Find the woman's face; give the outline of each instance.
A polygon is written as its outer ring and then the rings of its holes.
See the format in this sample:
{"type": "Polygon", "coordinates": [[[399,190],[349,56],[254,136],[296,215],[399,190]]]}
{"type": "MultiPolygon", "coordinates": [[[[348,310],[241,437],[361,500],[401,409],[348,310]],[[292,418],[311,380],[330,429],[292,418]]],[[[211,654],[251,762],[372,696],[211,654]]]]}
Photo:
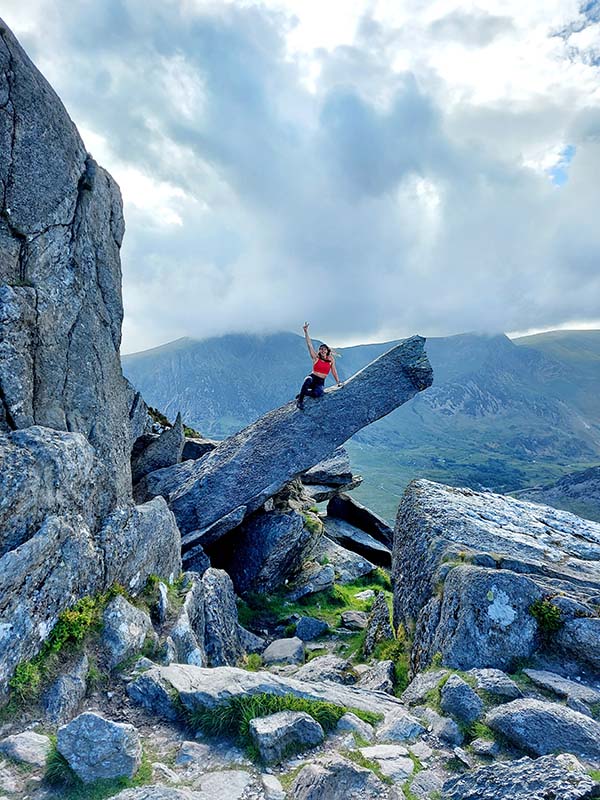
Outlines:
{"type": "Polygon", "coordinates": [[[327,348],[323,345],[319,347],[318,353],[324,360],[327,356],[327,348]]]}

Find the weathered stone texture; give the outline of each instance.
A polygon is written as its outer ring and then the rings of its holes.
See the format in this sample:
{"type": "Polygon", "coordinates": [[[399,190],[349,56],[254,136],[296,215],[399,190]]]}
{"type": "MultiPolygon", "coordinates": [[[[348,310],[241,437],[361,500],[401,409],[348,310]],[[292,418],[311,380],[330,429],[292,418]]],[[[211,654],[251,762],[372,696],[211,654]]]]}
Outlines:
{"type": "Polygon", "coordinates": [[[108,468],[115,502],[131,497],[127,392],[119,361],[122,316],[120,250],[124,229],[120,192],[111,177],[88,156],[77,131],[58,97],[29,59],[4,23],[0,23],[0,70],[6,98],[0,117],[0,180],[3,190],[0,218],[0,282],[10,284],[0,292],[0,353],[0,399],[4,430],[35,424],[84,433],[108,468]]]}
{"type": "MultiPolygon", "coordinates": [[[[419,480],[409,484],[400,506],[396,523],[392,578],[394,586],[394,622],[409,625],[416,622],[412,662],[414,672],[424,668],[439,650],[445,663],[456,668],[487,667],[506,669],[519,659],[528,657],[545,643],[531,608],[534,601],[559,595],[574,600],[573,610],[600,593],[600,525],[561,511],[489,493],[480,493],[419,480]]],[[[593,657],[566,632],[579,627],[597,628],[600,619],[566,619],[563,634],[554,638],[554,647],[560,644],[581,659],[593,657]]],[[[589,645],[595,636],[585,637],[589,645]]]]}
{"type": "Polygon", "coordinates": [[[57,741],[57,749],[80,779],[85,783],[90,783],[100,779],[112,779],[120,777],[133,777],[141,764],[142,750],[139,735],[135,727],[129,724],[113,722],[96,713],[85,712],[58,730],[57,741]]]}

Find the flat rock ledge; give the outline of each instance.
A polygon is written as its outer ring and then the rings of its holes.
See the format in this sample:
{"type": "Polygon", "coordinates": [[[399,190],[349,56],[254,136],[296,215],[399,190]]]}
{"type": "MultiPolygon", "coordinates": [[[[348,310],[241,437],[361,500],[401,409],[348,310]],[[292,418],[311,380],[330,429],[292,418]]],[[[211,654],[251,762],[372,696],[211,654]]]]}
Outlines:
{"type": "MultiPolygon", "coordinates": [[[[127,691],[132,699],[149,710],[169,719],[174,719],[178,715],[172,698],[177,696],[185,708],[191,711],[199,707],[210,708],[233,697],[265,693],[279,695],[291,694],[299,697],[330,702],[340,706],[374,712],[393,719],[398,714],[406,714],[401,701],[383,692],[373,692],[354,687],[325,682],[305,682],[263,671],[251,672],[233,667],[202,668],[191,665],[172,664],[168,666],[154,666],[138,675],[128,686],[127,691]]],[[[416,719],[412,721],[420,727],[416,719]]]]}

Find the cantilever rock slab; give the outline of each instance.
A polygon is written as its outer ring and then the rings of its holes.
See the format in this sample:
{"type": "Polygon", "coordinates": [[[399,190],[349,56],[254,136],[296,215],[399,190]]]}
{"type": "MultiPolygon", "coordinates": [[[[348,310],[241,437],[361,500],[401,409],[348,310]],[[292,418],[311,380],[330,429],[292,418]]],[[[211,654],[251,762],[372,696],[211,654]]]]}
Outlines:
{"type": "Polygon", "coordinates": [[[307,398],[304,412],[291,403],[270,412],[237,434],[226,440],[197,463],[190,462],[154,472],[145,478],[144,489],[148,498],[161,494],[167,498],[182,532],[202,531],[241,506],[245,506],[245,514],[252,512],[294,478],[322,460],[360,429],[386,415],[432,384],[433,373],[424,350],[425,338],[413,335],[365,367],[341,387],[331,388],[319,399],[307,398]]]}

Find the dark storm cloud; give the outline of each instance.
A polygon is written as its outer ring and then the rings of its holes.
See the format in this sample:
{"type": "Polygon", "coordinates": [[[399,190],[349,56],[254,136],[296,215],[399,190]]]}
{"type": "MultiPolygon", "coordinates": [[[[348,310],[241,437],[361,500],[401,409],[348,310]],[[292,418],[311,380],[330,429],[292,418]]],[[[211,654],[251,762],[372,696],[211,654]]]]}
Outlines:
{"type": "MultiPolygon", "coordinates": [[[[137,349],[184,335],[211,335],[233,330],[295,329],[309,315],[320,335],[332,340],[414,332],[445,333],[469,329],[504,330],[549,326],[577,317],[597,317],[596,267],[600,238],[595,221],[599,190],[593,175],[598,163],[598,108],[576,112],[553,98],[536,98],[527,106],[448,106],[439,77],[429,72],[417,75],[393,68],[393,52],[407,32],[389,30],[365,15],[353,45],[319,53],[321,71],[314,93],[307,90],[301,61],[287,55],[285,37],[291,23],[288,17],[261,7],[217,3],[192,10],[191,4],[139,0],[68,4],[64,2],[42,3],[44,26],[28,36],[31,53],[51,79],[77,123],[106,139],[116,163],[130,165],[179,193],[166,202],[183,223],[174,226],[156,209],[129,202],[123,258],[126,313],[125,349],[137,349]],[[522,163],[521,152],[566,142],[577,147],[560,190],[546,176],[522,163]]],[[[455,13],[435,22],[429,34],[480,45],[510,31],[512,23],[499,17],[455,13]]]]}

